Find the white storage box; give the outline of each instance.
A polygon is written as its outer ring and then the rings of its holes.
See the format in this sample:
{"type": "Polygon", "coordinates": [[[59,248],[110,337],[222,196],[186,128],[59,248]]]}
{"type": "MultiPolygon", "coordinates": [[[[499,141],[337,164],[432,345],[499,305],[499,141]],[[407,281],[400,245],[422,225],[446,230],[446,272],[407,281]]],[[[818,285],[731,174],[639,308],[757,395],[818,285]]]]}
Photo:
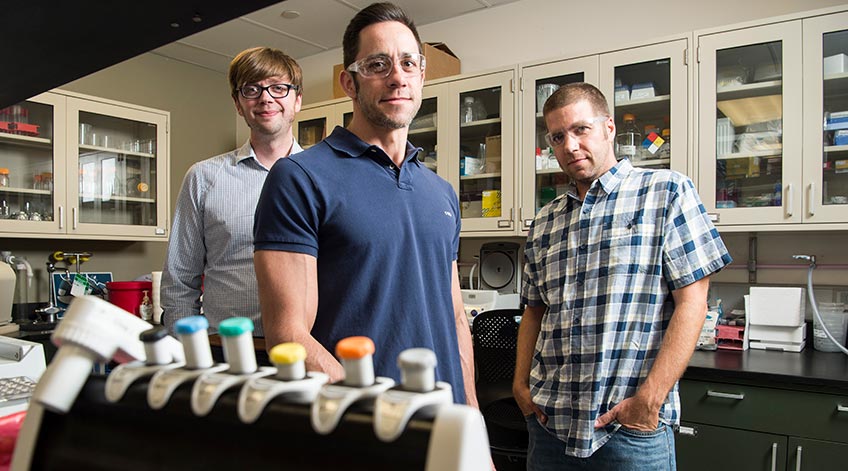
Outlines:
{"type": "Polygon", "coordinates": [[[750,325],[796,327],[804,325],[806,300],[803,288],[789,287],[750,287],[749,292],[749,305],[750,309],[748,314],[750,325]]]}
{"type": "Polygon", "coordinates": [[[804,342],[806,338],[806,322],[799,327],[786,327],[758,325],[749,325],[749,330],[748,335],[751,342],[757,341],[768,342],[793,343],[800,344],[804,342]]]}
{"type": "Polygon", "coordinates": [[[825,76],[835,74],[843,73],[848,71],[848,56],[843,53],[838,54],[826,57],[823,61],[823,73],[825,76]]]}

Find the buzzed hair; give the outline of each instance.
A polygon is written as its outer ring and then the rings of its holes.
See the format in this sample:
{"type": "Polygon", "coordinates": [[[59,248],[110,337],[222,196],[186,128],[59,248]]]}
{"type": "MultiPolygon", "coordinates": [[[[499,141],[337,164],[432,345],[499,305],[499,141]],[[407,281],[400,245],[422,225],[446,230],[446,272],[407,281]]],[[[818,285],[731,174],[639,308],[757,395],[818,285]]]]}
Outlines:
{"type": "Polygon", "coordinates": [[[590,104],[597,115],[610,116],[607,100],[601,91],[596,87],[590,84],[583,82],[564,84],[548,98],[543,107],[543,115],[547,116],[550,112],[584,100],[590,104]]]}

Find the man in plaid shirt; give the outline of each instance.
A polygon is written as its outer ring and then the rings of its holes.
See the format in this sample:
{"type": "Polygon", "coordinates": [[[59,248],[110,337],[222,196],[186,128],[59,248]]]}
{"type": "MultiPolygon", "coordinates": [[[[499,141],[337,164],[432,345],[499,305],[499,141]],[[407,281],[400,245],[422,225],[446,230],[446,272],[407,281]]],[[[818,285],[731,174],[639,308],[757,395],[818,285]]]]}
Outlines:
{"type": "Polygon", "coordinates": [[[527,469],[636,470],[675,470],[673,426],[679,424],[680,408],[677,383],[690,358],[706,315],[709,277],[732,261],[726,248],[706,214],[691,180],[678,172],[634,168],[626,158],[618,163],[613,150],[616,128],[603,93],[590,84],[580,83],[563,86],[548,99],[543,108],[548,143],[571,182],[568,191],[541,209],[531,228],[526,243],[522,298],[525,308],[519,333],[513,394],[527,419],[530,438],[527,469]]]}

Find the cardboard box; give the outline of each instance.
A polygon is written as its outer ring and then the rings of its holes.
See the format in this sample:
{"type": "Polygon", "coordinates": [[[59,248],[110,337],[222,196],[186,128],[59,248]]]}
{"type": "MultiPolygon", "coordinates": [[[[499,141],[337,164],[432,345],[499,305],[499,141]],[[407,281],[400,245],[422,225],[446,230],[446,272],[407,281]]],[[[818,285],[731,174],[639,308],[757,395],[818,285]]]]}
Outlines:
{"type": "MultiPolygon", "coordinates": [[[[426,80],[430,80],[459,74],[461,69],[461,62],[445,43],[424,43],[421,50],[426,58],[426,63],[425,76],[426,80]]],[[[339,83],[338,78],[343,68],[343,64],[336,64],[333,68],[332,82],[333,84],[333,94],[334,98],[341,98],[346,96],[339,83]]]]}
{"type": "Polygon", "coordinates": [[[343,64],[336,64],[333,68],[332,82],[333,88],[333,98],[341,98],[346,96],[339,82],[339,78],[340,74],[343,69],[343,64]]]}
{"type": "Polygon", "coordinates": [[[423,43],[423,53],[426,58],[426,65],[425,76],[426,80],[431,80],[460,74],[461,68],[461,60],[443,43],[423,43]]]}

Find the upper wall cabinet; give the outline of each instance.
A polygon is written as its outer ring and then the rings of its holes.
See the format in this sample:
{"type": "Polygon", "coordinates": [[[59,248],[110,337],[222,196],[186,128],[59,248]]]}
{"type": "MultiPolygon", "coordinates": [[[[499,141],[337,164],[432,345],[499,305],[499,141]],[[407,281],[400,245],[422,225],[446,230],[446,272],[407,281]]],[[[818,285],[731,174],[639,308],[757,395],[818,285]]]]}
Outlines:
{"type": "Polygon", "coordinates": [[[127,240],[167,240],[169,219],[168,190],[168,137],[169,113],[66,92],[57,91],[43,94],[0,111],[0,234],[6,237],[34,237],[127,240]]]}
{"type": "Polygon", "coordinates": [[[561,86],[569,83],[586,82],[599,86],[598,55],[531,66],[522,69],[521,124],[521,149],[518,160],[522,184],[519,205],[520,229],[527,232],[536,213],[543,206],[566,191],[568,179],[561,169],[552,150],[546,142],[544,137],[547,131],[542,112],[545,101],[561,86]]]}
{"type": "Polygon", "coordinates": [[[848,222],[848,12],[803,20],[804,96],[803,192],[805,206],[802,210],[804,222],[823,223],[848,222]]]}
{"type": "Polygon", "coordinates": [[[700,191],[705,204],[723,230],[756,230],[806,228],[840,229],[848,219],[848,14],[838,13],[699,36],[700,58],[698,77],[699,89],[699,127],[700,191]]]}
{"type": "Polygon", "coordinates": [[[689,78],[688,69],[689,39],[677,40],[604,54],[600,55],[601,88],[611,105],[617,129],[616,154],[619,159],[627,157],[638,167],[673,169],[685,174],[688,169],[689,98],[688,89],[689,78]],[[630,129],[636,130],[636,137],[631,136],[630,129]]]}
{"type": "Polygon", "coordinates": [[[519,160],[522,178],[522,187],[519,205],[520,230],[525,234],[539,209],[553,199],[565,192],[568,180],[554,157],[554,150],[543,139],[547,131],[542,112],[545,100],[562,85],[574,82],[587,82],[598,86],[606,97],[616,124],[616,155],[619,159],[627,157],[637,167],[674,169],[686,173],[689,159],[689,71],[687,58],[689,38],[680,39],[597,55],[522,67],[521,123],[521,154],[519,160]]]}
{"type": "Polygon", "coordinates": [[[346,127],[352,118],[352,104],[349,97],[318,105],[306,106],[295,116],[294,134],[300,146],[306,149],[319,142],[329,135],[337,125],[346,127]]]}

